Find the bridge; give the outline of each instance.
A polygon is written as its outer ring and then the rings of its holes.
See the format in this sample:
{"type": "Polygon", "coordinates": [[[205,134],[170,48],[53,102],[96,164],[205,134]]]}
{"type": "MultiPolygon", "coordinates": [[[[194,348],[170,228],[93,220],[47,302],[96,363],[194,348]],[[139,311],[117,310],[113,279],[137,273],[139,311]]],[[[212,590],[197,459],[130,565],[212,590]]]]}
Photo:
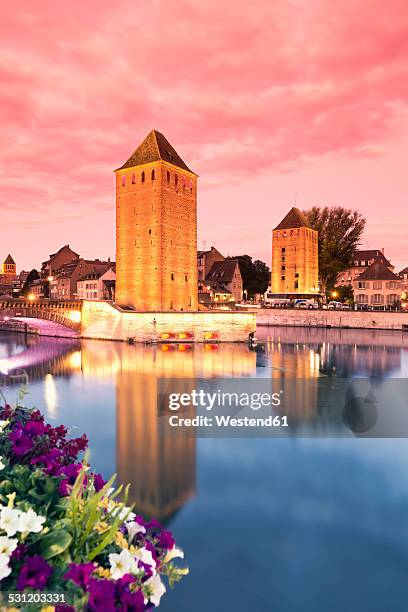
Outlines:
{"type": "Polygon", "coordinates": [[[25,300],[17,299],[0,299],[0,325],[12,321],[19,321],[25,324],[30,328],[36,328],[46,335],[62,335],[75,336],[79,335],[81,330],[82,308],[82,301],[25,300]]]}

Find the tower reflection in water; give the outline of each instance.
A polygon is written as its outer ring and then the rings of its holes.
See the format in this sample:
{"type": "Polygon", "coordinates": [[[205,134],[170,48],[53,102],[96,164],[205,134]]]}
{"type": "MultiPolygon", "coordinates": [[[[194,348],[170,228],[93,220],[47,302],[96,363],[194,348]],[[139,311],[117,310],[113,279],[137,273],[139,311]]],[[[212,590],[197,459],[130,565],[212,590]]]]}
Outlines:
{"type": "MultiPolygon", "coordinates": [[[[184,393],[192,390],[200,378],[247,376],[254,373],[256,368],[256,355],[243,345],[207,345],[196,347],[185,345],[163,345],[152,347],[84,342],[82,350],[82,371],[85,376],[106,376],[109,363],[116,385],[116,445],[118,482],[124,484],[130,483],[130,501],[135,504],[137,511],[147,516],[154,516],[165,522],[170,518],[194,495],[196,487],[196,440],[194,436],[185,437],[164,435],[158,413],[160,409],[158,389],[160,379],[168,379],[172,393],[184,393]]],[[[183,415],[192,417],[195,409],[191,408],[183,415]]]]}

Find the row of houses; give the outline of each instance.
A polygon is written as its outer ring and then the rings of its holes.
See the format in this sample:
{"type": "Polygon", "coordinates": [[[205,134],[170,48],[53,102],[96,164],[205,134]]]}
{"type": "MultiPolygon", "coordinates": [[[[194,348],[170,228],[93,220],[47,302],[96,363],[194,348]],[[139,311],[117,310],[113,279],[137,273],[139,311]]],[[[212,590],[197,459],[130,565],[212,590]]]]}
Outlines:
{"type": "Polygon", "coordinates": [[[408,290],[408,266],[396,274],[395,268],[385,255],[384,249],[376,250],[357,250],[354,255],[353,264],[350,268],[338,275],[337,286],[352,286],[355,303],[362,306],[387,307],[397,307],[402,300],[406,299],[408,290]]]}

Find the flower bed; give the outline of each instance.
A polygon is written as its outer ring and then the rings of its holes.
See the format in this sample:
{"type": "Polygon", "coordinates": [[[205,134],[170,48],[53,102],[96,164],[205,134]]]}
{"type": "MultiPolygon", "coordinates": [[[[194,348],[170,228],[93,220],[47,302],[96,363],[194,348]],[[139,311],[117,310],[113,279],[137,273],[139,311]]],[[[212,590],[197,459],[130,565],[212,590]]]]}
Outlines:
{"type": "Polygon", "coordinates": [[[189,570],[175,566],[173,559],[184,555],[176,546],[172,535],[155,520],[147,521],[127,507],[127,489],[113,487],[114,477],[106,484],[100,475],[92,472],[85,460],[79,460],[87,447],[86,435],[73,439],[67,438],[67,429],[63,425],[56,427],[47,424],[39,411],[5,405],[0,410],[0,588],[3,593],[3,603],[7,601],[8,593],[15,593],[14,599],[17,610],[43,610],[61,612],[80,610],[112,612],[118,610],[140,612],[158,606],[166,589],[162,577],[172,586],[189,570]],[[60,594],[58,601],[53,593],[60,594]]]}

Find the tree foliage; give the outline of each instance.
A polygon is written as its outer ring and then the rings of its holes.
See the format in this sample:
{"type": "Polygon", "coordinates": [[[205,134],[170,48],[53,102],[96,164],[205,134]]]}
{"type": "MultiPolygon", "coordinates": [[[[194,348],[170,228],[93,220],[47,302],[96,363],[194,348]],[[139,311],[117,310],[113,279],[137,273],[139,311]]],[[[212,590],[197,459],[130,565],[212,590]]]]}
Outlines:
{"type": "Polygon", "coordinates": [[[270,277],[270,269],[263,261],[259,260],[253,261],[249,255],[242,255],[231,258],[238,260],[243,281],[243,287],[248,293],[248,297],[253,297],[256,293],[263,294],[267,290],[270,277]]]}
{"type": "Polygon", "coordinates": [[[318,244],[319,248],[319,273],[321,285],[323,292],[334,287],[339,273],[350,267],[355,252],[361,240],[365,228],[366,220],[359,212],[341,207],[314,207],[304,213],[312,228],[319,232],[318,244]]]}
{"type": "Polygon", "coordinates": [[[30,290],[30,286],[33,281],[36,280],[40,279],[40,275],[38,271],[36,269],[32,269],[29,273],[24,283],[21,293],[23,296],[27,296],[30,290]]]}

